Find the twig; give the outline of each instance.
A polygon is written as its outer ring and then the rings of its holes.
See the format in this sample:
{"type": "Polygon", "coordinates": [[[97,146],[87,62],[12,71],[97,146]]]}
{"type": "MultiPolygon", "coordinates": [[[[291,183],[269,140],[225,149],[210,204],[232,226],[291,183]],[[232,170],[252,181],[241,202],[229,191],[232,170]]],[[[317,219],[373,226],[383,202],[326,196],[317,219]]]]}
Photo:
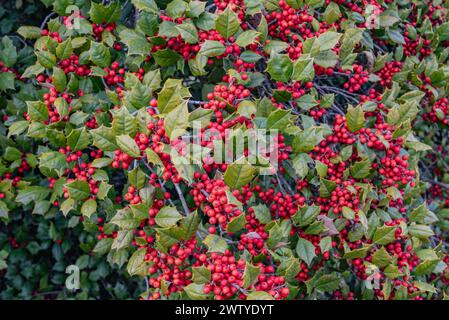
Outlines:
{"type": "Polygon", "coordinates": [[[205,101],[189,100],[188,102],[189,104],[198,105],[203,105],[209,103],[205,101]]]}
{"type": "Polygon", "coordinates": [[[49,14],[45,17],[45,18],[40,27],[40,29],[43,29],[51,17],[57,13],[53,12],[49,14]]]}
{"type": "Polygon", "coordinates": [[[276,174],[279,184],[283,183],[286,186],[289,191],[291,195],[294,195],[295,193],[291,188],[287,181],[283,178],[283,176],[278,174],[277,172],[276,174]]]}
{"type": "Polygon", "coordinates": [[[146,291],[147,297],[146,295],[146,300],[149,300],[150,293],[149,288],[149,283],[148,276],[145,276],[146,291]]]}
{"type": "Polygon", "coordinates": [[[178,183],[174,183],[175,188],[178,194],[179,198],[181,202],[186,215],[189,215],[190,213],[190,212],[183,194],[180,188],[178,183]]]}
{"type": "MultiPolygon", "coordinates": [[[[155,173],[153,169],[145,162],[147,161],[142,161],[144,165],[151,173],[155,173]]],[[[164,185],[160,179],[158,177],[158,181],[160,185],[164,192],[167,192],[166,187],[165,189],[164,185]]],[[[168,199],[169,202],[171,206],[175,207],[175,206],[172,200],[170,199],[168,199]]],[[[148,178],[150,178],[145,172],[144,173],[148,178]]]]}

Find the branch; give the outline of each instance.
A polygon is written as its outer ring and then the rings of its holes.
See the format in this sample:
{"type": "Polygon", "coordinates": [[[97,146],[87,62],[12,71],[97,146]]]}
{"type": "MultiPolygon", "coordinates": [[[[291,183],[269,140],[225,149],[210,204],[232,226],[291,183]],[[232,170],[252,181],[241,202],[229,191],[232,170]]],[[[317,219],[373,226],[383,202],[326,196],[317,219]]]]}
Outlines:
{"type": "Polygon", "coordinates": [[[45,26],[51,17],[57,13],[53,12],[49,14],[45,17],[45,18],[40,27],[40,29],[44,29],[45,26]]]}
{"type": "Polygon", "coordinates": [[[175,188],[178,194],[179,198],[181,202],[186,215],[189,215],[190,213],[190,211],[187,205],[186,201],[182,192],[180,188],[178,183],[174,183],[175,188]]]}
{"type": "Polygon", "coordinates": [[[189,104],[198,105],[203,105],[209,103],[205,101],[189,100],[188,102],[189,104]]]}

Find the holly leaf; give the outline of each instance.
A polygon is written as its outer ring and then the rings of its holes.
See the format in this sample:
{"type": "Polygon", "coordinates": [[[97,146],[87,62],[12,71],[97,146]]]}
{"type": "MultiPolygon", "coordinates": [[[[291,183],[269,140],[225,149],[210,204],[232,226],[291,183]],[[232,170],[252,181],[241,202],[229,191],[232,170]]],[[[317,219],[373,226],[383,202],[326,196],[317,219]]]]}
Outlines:
{"type": "Polygon", "coordinates": [[[239,30],[240,24],[237,13],[232,10],[229,4],[224,11],[220,13],[215,21],[215,27],[218,32],[226,39],[228,39],[232,36],[239,30]]]}

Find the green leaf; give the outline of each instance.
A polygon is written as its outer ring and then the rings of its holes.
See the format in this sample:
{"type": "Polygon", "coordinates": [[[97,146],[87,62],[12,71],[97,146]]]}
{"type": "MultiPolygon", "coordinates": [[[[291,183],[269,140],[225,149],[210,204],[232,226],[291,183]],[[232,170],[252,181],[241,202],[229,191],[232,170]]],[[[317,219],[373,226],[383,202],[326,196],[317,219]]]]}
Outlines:
{"type": "Polygon", "coordinates": [[[179,18],[183,15],[187,8],[187,3],[181,0],[173,0],[168,4],[166,8],[167,12],[168,15],[173,18],[179,18]]]}
{"type": "Polygon", "coordinates": [[[267,206],[263,204],[259,204],[257,205],[252,207],[254,211],[256,218],[263,224],[267,224],[272,221],[271,213],[270,212],[267,206]]]}
{"type": "Polygon", "coordinates": [[[284,82],[288,82],[291,77],[293,70],[293,63],[290,59],[288,55],[275,55],[274,57],[270,58],[268,62],[266,71],[269,73],[271,78],[276,81],[284,82]]]}
{"type": "Polygon", "coordinates": [[[155,69],[157,70],[152,70],[147,72],[144,77],[143,79],[143,83],[153,91],[154,91],[160,88],[161,82],[161,76],[160,69],[155,69]]]}
{"type": "MultiPolygon", "coordinates": [[[[0,218],[6,218],[7,220],[8,216],[9,210],[6,204],[2,201],[0,201],[0,218]]],[[[1,267],[0,269],[1,271],[1,267]]]]}
{"type": "Polygon", "coordinates": [[[84,128],[73,129],[67,138],[67,145],[74,151],[82,150],[89,146],[91,141],[90,140],[90,136],[85,127],[82,127],[84,128]]]}
{"type": "Polygon", "coordinates": [[[415,118],[419,111],[418,106],[417,108],[416,103],[411,102],[407,102],[407,103],[402,104],[399,106],[395,106],[389,110],[387,117],[387,121],[390,125],[394,124],[397,128],[398,127],[403,123],[409,120],[411,121],[415,118]]]}
{"type": "Polygon", "coordinates": [[[208,252],[217,252],[224,253],[224,251],[228,249],[228,246],[225,240],[219,236],[212,234],[210,234],[206,236],[206,237],[203,241],[203,242],[208,248],[208,252]]]}
{"type": "Polygon", "coordinates": [[[158,109],[160,114],[164,114],[168,113],[177,107],[182,103],[183,99],[180,93],[180,85],[176,83],[169,84],[168,81],[166,81],[162,90],[159,94],[158,99],[158,109]]]}
{"type": "Polygon", "coordinates": [[[289,46],[286,42],[277,40],[270,40],[270,42],[264,45],[264,50],[267,54],[271,55],[273,54],[277,54],[287,49],[289,46]]]}
{"type": "Polygon", "coordinates": [[[326,31],[320,35],[316,41],[316,43],[321,51],[325,51],[334,48],[337,44],[339,40],[342,35],[339,33],[332,31],[326,31]]]}
{"type": "Polygon", "coordinates": [[[319,245],[322,253],[327,252],[332,249],[332,238],[330,236],[326,236],[326,237],[321,238],[319,245]]]}
{"type": "Polygon", "coordinates": [[[164,124],[166,133],[170,140],[174,140],[178,137],[184,134],[185,130],[189,124],[189,115],[188,111],[187,102],[185,101],[167,114],[164,120],[164,124]]]}
{"type": "Polygon", "coordinates": [[[315,127],[308,127],[308,128],[296,135],[292,146],[295,152],[299,153],[308,152],[312,151],[315,147],[317,145],[324,139],[323,134],[315,127]]]}
{"type": "Polygon", "coordinates": [[[14,124],[13,122],[9,128],[7,138],[9,138],[12,136],[19,135],[24,132],[27,128],[28,126],[28,122],[25,120],[21,120],[23,121],[15,121],[14,124]]]}
{"type": "Polygon", "coordinates": [[[409,219],[411,222],[415,222],[422,223],[427,215],[428,215],[429,211],[425,202],[423,202],[423,203],[412,211],[409,217],[409,219]]]}
{"type": "Polygon", "coordinates": [[[192,281],[197,284],[202,284],[207,283],[210,281],[211,277],[211,272],[207,267],[201,266],[199,267],[192,267],[192,281]]]}
{"type": "Polygon", "coordinates": [[[388,38],[395,43],[400,44],[404,44],[406,43],[403,35],[401,30],[388,28],[387,31],[388,38]]]}
{"type": "Polygon", "coordinates": [[[353,210],[350,208],[346,206],[343,206],[342,208],[342,212],[343,216],[347,219],[352,220],[355,218],[355,214],[354,210],[353,210]]]}
{"type": "Polygon", "coordinates": [[[330,196],[332,191],[334,191],[337,185],[336,184],[334,181],[329,180],[322,178],[320,178],[320,186],[319,190],[320,194],[320,197],[326,198],[330,196]]]}
{"type": "Polygon", "coordinates": [[[91,20],[97,24],[101,24],[105,23],[108,24],[117,21],[120,17],[121,12],[123,7],[117,2],[113,2],[108,6],[104,6],[98,3],[92,2],[91,7],[89,14],[91,18],[91,20]]]}
{"type": "Polygon", "coordinates": [[[392,226],[381,226],[383,227],[378,227],[375,232],[372,239],[374,243],[381,245],[386,245],[394,241],[395,239],[395,233],[396,227],[392,226]]]}
{"type": "Polygon", "coordinates": [[[259,32],[258,32],[254,30],[249,30],[242,32],[237,38],[235,43],[241,47],[246,47],[249,45],[254,43],[259,35],[259,32]]]}
{"type": "Polygon", "coordinates": [[[135,134],[136,130],[136,118],[132,116],[131,115],[126,107],[121,107],[118,111],[113,114],[112,129],[115,135],[128,135],[132,136],[135,134]]]}
{"type": "Polygon", "coordinates": [[[111,223],[116,225],[122,229],[131,231],[138,227],[140,224],[141,219],[137,217],[135,217],[129,207],[126,207],[126,208],[119,210],[111,220],[111,223]]]}
{"type": "Polygon", "coordinates": [[[261,15],[261,19],[257,29],[259,33],[259,39],[260,43],[264,43],[266,41],[268,34],[268,25],[266,19],[264,15],[261,15]]]}
{"type": "Polygon", "coordinates": [[[182,23],[184,24],[176,25],[176,28],[179,32],[181,36],[187,43],[194,44],[198,42],[198,32],[196,28],[193,23],[187,22],[182,23]]]}
{"type": "Polygon", "coordinates": [[[327,6],[323,16],[325,20],[328,24],[331,24],[339,19],[341,16],[342,15],[338,4],[334,2],[330,2],[327,6]]]}
{"type": "Polygon", "coordinates": [[[65,72],[61,69],[57,67],[54,67],[53,69],[52,82],[58,92],[64,92],[66,88],[67,82],[67,80],[65,72]]]}
{"type": "Polygon", "coordinates": [[[42,173],[47,176],[53,177],[62,176],[62,175],[67,167],[66,156],[59,152],[50,151],[43,153],[39,156],[39,168],[42,173]]]}
{"type": "Polygon", "coordinates": [[[56,48],[56,55],[60,60],[64,60],[69,58],[72,54],[73,52],[73,48],[72,43],[70,38],[62,42],[58,44],[58,45],[56,48]]]}
{"type": "Polygon", "coordinates": [[[234,233],[244,228],[246,223],[245,214],[243,213],[236,217],[232,218],[229,222],[226,228],[227,232],[234,233]]]}
{"type": "Polygon", "coordinates": [[[314,286],[316,290],[323,292],[332,292],[336,290],[339,286],[340,282],[340,278],[338,277],[334,274],[325,274],[315,281],[314,286]]]}
{"type": "Polygon", "coordinates": [[[434,259],[430,260],[425,260],[420,263],[416,268],[414,271],[414,274],[420,276],[424,275],[428,275],[432,273],[439,262],[439,259],[434,259]]]}
{"type": "Polygon", "coordinates": [[[350,131],[355,132],[359,130],[364,126],[365,120],[363,109],[362,105],[359,105],[356,107],[349,106],[348,109],[346,116],[347,124],[350,131]]]}
{"type": "Polygon", "coordinates": [[[181,60],[182,59],[181,55],[174,51],[169,49],[163,49],[157,51],[153,53],[153,56],[157,64],[161,66],[162,67],[166,67],[175,65],[177,61],[181,60]]]}
{"type": "Polygon", "coordinates": [[[391,263],[392,259],[392,257],[388,254],[387,250],[383,247],[382,247],[374,253],[372,257],[372,260],[374,264],[380,268],[381,268],[385,267],[391,263]]]}
{"type": "Polygon", "coordinates": [[[111,238],[103,238],[96,244],[93,250],[93,252],[99,255],[104,255],[109,252],[110,249],[112,244],[113,239],[111,238]]]}
{"type": "Polygon", "coordinates": [[[434,235],[434,233],[430,227],[426,225],[419,224],[409,225],[408,230],[409,234],[418,238],[421,239],[425,240],[434,235]]]}
{"type": "Polygon", "coordinates": [[[225,53],[226,49],[224,45],[221,42],[213,40],[206,40],[201,46],[199,53],[199,54],[203,55],[207,57],[214,57],[219,56],[225,53]]]}
{"type": "Polygon", "coordinates": [[[151,49],[151,45],[146,38],[144,34],[140,33],[135,30],[127,29],[123,29],[119,34],[120,40],[127,46],[129,55],[148,55],[151,49]]]}
{"type": "Polygon", "coordinates": [[[269,294],[269,293],[262,291],[254,291],[250,293],[249,293],[247,297],[245,298],[248,300],[274,300],[274,297],[269,294]]]}
{"type": "Polygon", "coordinates": [[[286,0],[285,3],[289,6],[294,9],[299,9],[304,5],[304,1],[302,0],[286,0]]]}
{"type": "Polygon", "coordinates": [[[327,174],[328,170],[328,166],[322,162],[318,160],[315,160],[315,165],[318,176],[324,178],[327,174]]]}
{"type": "Polygon", "coordinates": [[[403,275],[403,274],[399,269],[398,267],[392,264],[391,264],[387,266],[384,271],[385,276],[391,279],[394,279],[403,275]]]}
{"type": "Polygon", "coordinates": [[[364,159],[366,160],[359,161],[354,163],[350,168],[350,172],[352,177],[357,179],[361,179],[365,178],[370,175],[371,165],[369,159],[364,159]]]}
{"type": "MultiPolygon", "coordinates": [[[[31,78],[32,76],[36,76],[39,74],[43,73],[45,70],[45,68],[39,64],[34,64],[36,65],[32,65],[26,68],[22,75],[23,78],[31,78]]],[[[15,78],[14,76],[13,80],[15,78]]]]}
{"type": "Polygon", "coordinates": [[[204,284],[200,284],[192,283],[184,287],[184,291],[191,300],[206,300],[210,298],[212,294],[205,294],[204,291],[204,284]]]}
{"type": "Polygon", "coordinates": [[[159,9],[155,1],[153,0],[130,0],[137,9],[145,12],[158,14],[159,13],[159,9]]]}
{"type": "Polygon", "coordinates": [[[291,80],[298,81],[304,81],[302,82],[312,81],[315,75],[315,71],[313,65],[314,59],[312,58],[307,58],[301,57],[293,63],[293,71],[291,76],[291,80]]]}
{"type": "Polygon", "coordinates": [[[437,293],[437,290],[434,285],[425,282],[419,281],[414,281],[413,284],[421,291],[433,293],[437,293]]]}
{"type": "Polygon", "coordinates": [[[245,185],[251,181],[254,177],[256,173],[256,169],[252,165],[247,163],[244,160],[239,162],[235,162],[229,165],[228,166],[224,175],[224,180],[227,185],[233,189],[237,189],[245,185]]]}
{"type": "Polygon", "coordinates": [[[23,38],[28,39],[37,39],[37,38],[41,37],[41,30],[39,27],[29,26],[21,26],[17,31],[17,33],[21,35],[23,38]]]}
{"type": "Polygon", "coordinates": [[[93,145],[104,151],[114,151],[118,149],[118,145],[114,134],[112,128],[109,128],[102,125],[99,128],[91,130],[90,133],[92,134],[93,140],[93,145]]]}
{"type": "MultiPolygon", "coordinates": [[[[117,233],[117,237],[115,237],[111,247],[111,249],[116,249],[114,250],[118,251],[121,249],[126,248],[131,244],[133,237],[133,231],[131,230],[119,230],[117,233]]],[[[120,263],[125,262],[120,259],[120,263]]]]}
{"type": "Polygon", "coordinates": [[[14,65],[17,61],[18,56],[16,48],[13,42],[8,36],[4,36],[1,40],[0,49],[0,60],[2,61],[3,65],[4,66],[9,67],[13,67],[14,65]]]}
{"type": "Polygon", "coordinates": [[[184,240],[188,240],[195,234],[198,229],[199,223],[200,223],[199,216],[197,211],[190,213],[188,216],[183,218],[180,223],[180,228],[182,237],[184,240]]]}
{"type": "Polygon", "coordinates": [[[68,213],[72,210],[74,210],[76,206],[76,202],[74,199],[68,198],[61,204],[60,209],[64,216],[67,217],[68,213]]]}
{"type": "Polygon", "coordinates": [[[92,214],[96,212],[97,208],[97,204],[95,200],[92,199],[88,199],[88,200],[84,202],[81,208],[81,212],[83,216],[85,216],[89,218],[92,214]]]}
{"type": "Polygon", "coordinates": [[[271,112],[267,119],[266,129],[270,129],[281,130],[285,129],[288,125],[293,123],[293,117],[290,110],[289,110],[278,109],[272,112],[271,112]]]}
{"type": "Polygon", "coordinates": [[[4,72],[0,73],[0,91],[5,91],[9,89],[14,90],[14,81],[16,77],[13,73],[8,71],[9,72],[4,72]]]}
{"type": "Polygon", "coordinates": [[[90,55],[90,60],[95,64],[100,67],[104,68],[109,66],[111,62],[111,57],[109,49],[104,45],[101,43],[95,42],[91,42],[90,55]]]}
{"type": "Polygon", "coordinates": [[[219,14],[215,22],[215,27],[218,32],[226,39],[228,39],[232,36],[238,31],[240,27],[240,23],[238,19],[238,15],[232,10],[229,4],[223,12],[219,14]]]}
{"type": "Polygon", "coordinates": [[[133,139],[128,135],[121,135],[116,138],[118,146],[121,150],[130,156],[134,158],[139,158],[140,156],[140,150],[137,144],[134,139],[133,139]]]}
{"type": "Polygon", "coordinates": [[[36,53],[37,59],[39,63],[39,64],[48,69],[51,69],[56,63],[56,56],[51,53],[47,51],[39,51],[37,52],[36,53]]]}
{"type": "Polygon", "coordinates": [[[315,246],[309,241],[305,239],[300,237],[298,240],[296,247],[296,254],[297,252],[299,258],[305,262],[309,267],[314,257],[316,257],[315,250],[315,246]]]}
{"type": "Polygon", "coordinates": [[[141,276],[146,275],[147,271],[147,264],[145,260],[146,252],[147,254],[147,249],[145,248],[141,248],[133,253],[133,254],[130,258],[127,265],[127,270],[130,275],[139,275],[141,276]]]}
{"type": "Polygon", "coordinates": [[[176,208],[167,206],[160,209],[155,218],[155,221],[159,226],[164,227],[171,227],[175,225],[182,217],[179,213],[176,208]]]}
{"type": "Polygon", "coordinates": [[[186,13],[188,17],[193,18],[199,18],[205,11],[205,9],[206,3],[202,1],[195,1],[195,0],[189,2],[189,6],[186,13]]]}
{"type": "Polygon", "coordinates": [[[321,210],[320,206],[310,205],[312,206],[305,206],[301,208],[300,209],[298,213],[294,217],[294,224],[300,227],[304,227],[307,226],[315,221],[318,215],[320,214],[321,210]]]}
{"type": "Polygon", "coordinates": [[[258,276],[260,273],[260,267],[253,266],[253,265],[247,262],[246,261],[245,268],[243,275],[243,286],[244,288],[248,288],[252,286],[257,280],[258,276]]]}
{"type": "Polygon", "coordinates": [[[107,183],[103,181],[102,181],[99,186],[99,190],[96,195],[98,199],[103,200],[105,199],[109,191],[112,187],[112,186],[107,183]]]}
{"type": "Polygon", "coordinates": [[[39,101],[27,101],[26,103],[28,107],[28,108],[27,112],[31,120],[36,121],[44,121],[48,119],[48,109],[46,105],[43,102],[39,101]]]}
{"type": "Polygon", "coordinates": [[[89,197],[90,195],[90,189],[89,185],[86,181],[80,180],[75,180],[75,181],[65,184],[65,188],[66,187],[70,197],[76,200],[83,200],[89,197]]]}
{"type": "Polygon", "coordinates": [[[20,203],[24,205],[28,205],[28,204],[46,199],[47,197],[50,193],[50,189],[46,187],[34,186],[30,186],[18,191],[15,201],[20,203]]]}
{"type": "Polygon", "coordinates": [[[6,160],[11,162],[17,160],[21,159],[22,155],[22,152],[16,148],[12,147],[6,147],[3,157],[6,160]]]}

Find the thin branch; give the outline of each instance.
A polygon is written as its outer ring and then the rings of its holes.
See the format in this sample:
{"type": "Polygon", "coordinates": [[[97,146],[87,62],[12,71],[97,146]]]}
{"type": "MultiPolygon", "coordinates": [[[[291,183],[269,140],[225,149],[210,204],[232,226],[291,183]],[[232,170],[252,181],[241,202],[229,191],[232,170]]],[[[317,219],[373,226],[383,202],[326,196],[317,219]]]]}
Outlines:
{"type": "Polygon", "coordinates": [[[203,105],[209,103],[205,101],[189,100],[188,102],[189,104],[198,105],[203,105]]]}
{"type": "Polygon", "coordinates": [[[190,211],[187,205],[186,201],[178,183],[174,183],[175,188],[178,194],[180,200],[182,204],[185,214],[188,215],[190,214],[190,211]]]}
{"type": "Polygon", "coordinates": [[[51,18],[53,16],[57,14],[55,12],[51,12],[53,13],[48,14],[45,18],[40,27],[40,29],[44,29],[44,28],[47,23],[51,18]]]}

